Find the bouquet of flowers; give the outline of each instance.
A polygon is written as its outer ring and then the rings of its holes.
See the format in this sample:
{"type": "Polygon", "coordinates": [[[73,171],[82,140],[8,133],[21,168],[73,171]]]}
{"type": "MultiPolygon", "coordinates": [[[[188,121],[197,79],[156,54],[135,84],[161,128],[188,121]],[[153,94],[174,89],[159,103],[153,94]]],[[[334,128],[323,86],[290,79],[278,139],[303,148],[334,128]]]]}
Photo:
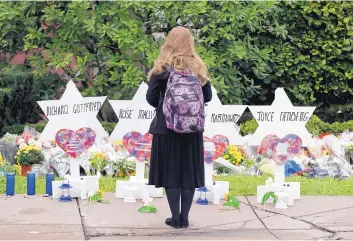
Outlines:
{"type": "Polygon", "coordinates": [[[7,175],[5,174],[9,172],[13,172],[18,175],[20,170],[18,170],[17,165],[11,166],[11,164],[3,159],[1,155],[0,156],[0,176],[4,176],[7,175]]]}
{"type": "Polygon", "coordinates": [[[106,166],[110,163],[107,156],[104,153],[100,152],[93,152],[90,158],[90,164],[95,173],[97,174],[104,170],[106,166]]]}
{"type": "Polygon", "coordinates": [[[234,165],[239,166],[240,164],[243,160],[243,155],[239,148],[237,146],[233,145],[229,145],[228,150],[221,156],[226,160],[227,160],[234,165]]]}
{"type": "Polygon", "coordinates": [[[116,172],[116,177],[123,177],[134,176],[135,174],[136,163],[137,162],[128,160],[126,159],[122,159],[124,160],[119,160],[114,166],[114,168],[116,172]]]}
{"type": "Polygon", "coordinates": [[[130,156],[129,151],[128,153],[124,146],[122,140],[116,140],[112,142],[113,147],[116,154],[116,156],[118,161],[121,160],[125,159],[130,156]]]}
{"type": "Polygon", "coordinates": [[[22,135],[17,138],[17,144],[18,144],[20,148],[24,147],[28,145],[32,146],[36,146],[40,147],[40,145],[37,141],[40,135],[41,134],[34,129],[34,128],[26,126],[22,135]]]}
{"type": "Polygon", "coordinates": [[[24,147],[19,149],[15,156],[15,160],[21,165],[26,165],[41,164],[44,160],[44,156],[40,149],[38,147],[34,146],[26,146],[24,147]]]}

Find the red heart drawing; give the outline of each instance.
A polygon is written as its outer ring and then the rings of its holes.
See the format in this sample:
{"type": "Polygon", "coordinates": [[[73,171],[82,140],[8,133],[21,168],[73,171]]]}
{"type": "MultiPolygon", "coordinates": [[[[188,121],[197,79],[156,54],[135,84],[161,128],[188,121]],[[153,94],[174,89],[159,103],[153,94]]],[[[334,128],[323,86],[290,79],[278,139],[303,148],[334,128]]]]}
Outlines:
{"type": "Polygon", "coordinates": [[[262,154],[263,154],[270,158],[274,160],[277,164],[282,165],[288,161],[288,159],[296,155],[301,150],[302,146],[302,141],[300,137],[296,135],[292,134],[286,135],[285,137],[281,139],[275,135],[270,135],[266,136],[262,141],[261,148],[262,154]]]}
{"type": "Polygon", "coordinates": [[[206,163],[212,163],[216,160],[221,156],[222,156],[227,149],[229,145],[229,141],[228,138],[222,135],[215,135],[214,137],[210,138],[204,136],[204,159],[206,163]]]}
{"type": "Polygon", "coordinates": [[[94,144],[96,136],[96,135],[93,129],[87,128],[83,127],[85,128],[81,128],[75,132],[69,129],[63,129],[58,131],[55,138],[56,142],[60,148],[64,150],[67,154],[74,158],[78,157],[80,155],[94,144]]]}
{"type": "Polygon", "coordinates": [[[123,144],[126,150],[139,161],[143,161],[150,160],[151,154],[151,150],[152,136],[149,132],[143,135],[141,133],[137,132],[130,132],[126,134],[125,134],[123,138],[123,144]]]}

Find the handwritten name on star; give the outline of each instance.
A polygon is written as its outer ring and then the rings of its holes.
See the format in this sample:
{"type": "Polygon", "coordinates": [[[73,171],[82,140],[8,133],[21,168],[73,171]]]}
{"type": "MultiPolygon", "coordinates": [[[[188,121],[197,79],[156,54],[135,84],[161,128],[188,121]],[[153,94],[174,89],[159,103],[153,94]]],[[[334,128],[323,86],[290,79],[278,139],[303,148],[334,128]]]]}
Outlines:
{"type": "Polygon", "coordinates": [[[273,122],[278,120],[281,122],[307,122],[311,115],[309,112],[302,112],[304,111],[296,112],[289,112],[284,111],[278,112],[273,112],[257,111],[255,116],[257,121],[268,122],[273,122]]]}
{"type": "Polygon", "coordinates": [[[155,111],[153,110],[147,110],[141,109],[137,110],[129,109],[120,109],[118,113],[118,118],[122,120],[125,119],[133,119],[136,112],[138,113],[137,119],[149,119],[149,120],[153,119],[155,115],[155,111]]]}
{"type": "Polygon", "coordinates": [[[219,113],[218,113],[212,113],[211,116],[211,120],[210,118],[211,123],[232,123],[236,124],[240,117],[240,115],[238,114],[219,113]]]}
{"type": "Polygon", "coordinates": [[[91,112],[97,112],[101,109],[102,105],[101,102],[87,102],[89,103],[72,104],[74,105],[70,108],[68,104],[64,105],[54,106],[56,105],[46,107],[46,116],[55,116],[62,115],[75,114],[91,112]]]}

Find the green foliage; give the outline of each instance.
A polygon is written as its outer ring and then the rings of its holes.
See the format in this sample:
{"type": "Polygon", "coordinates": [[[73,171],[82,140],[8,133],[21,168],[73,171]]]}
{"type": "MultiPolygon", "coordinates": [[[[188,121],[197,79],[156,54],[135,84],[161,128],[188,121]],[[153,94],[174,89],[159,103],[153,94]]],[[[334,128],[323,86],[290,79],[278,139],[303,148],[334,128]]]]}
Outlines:
{"type": "Polygon", "coordinates": [[[95,201],[94,202],[109,204],[110,202],[106,200],[103,200],[100,194],[98,193],[96,193],[94,194],[88,198],[89,202],[95,201]]]}
{"type": "MultiPolygon", "coordinates": [[[[9,53],[9,58],[6,60],[10,60],[18,51],[23,51],[24,41],[25,38],[28,33],[28,28],[35,26],[37,18],[33,14],[35,10],[35,5],[24,2],[10,2],[6,4],[1,3],[1,7],[2,11],[0,13],[0,53],[9,53]]],[[[5,56],[0,54],[0,59],[5,56]]]]}
{"type": "Polygon", "coordinates": [[[281,5],[283,10],[279,16],[280,24],[285,25],[288,32],[287,39],[283,40],[273,38],[271,44],[275,51],[271,58],[273,63],[277,63],[273,67],[276,72],[281,72],[277,79],[276,83],[287,87],[295,97],[297,102],[305,105],[314,104],[321,107],[334,103],[341,104],[345,104],[348,98],[352,98],[353,91],[352,78],[353,80],[352,61],[353,58],[352,51],[353,22],[351,21],[353,8],[353,3],[344,1],[330,2],[315,1],[303,2],[285,2],[281,5]]]}
{"type": "MultiPolygon", "coordinates": [[[[198,51],[209,67],[212,79],[219,92],[222,99],[225,103],[240,103],[249,99],[260,89],[254,83],[255,79],[265,80],[271,71],[269,63],[270,51],[266,46],[259,46],[257,37],[265,34],[276,34],[280,37],[286,33],[282,26],[276,26],[271,16],[276,16],[279,9],[276,2],[217,2],[201,1],[179,2],[166,1],[160,2],[98,2],[37,2],[3,3],[0,6],[8,10],[10,14],[1,13],[0,17],[8,24],[15,19],[22,22],[21,27],[21,41],[13,48],[27,51],[31,49],[44,49],[39,51],[34,51],[29,60],[36,75],[43,75],[50,69],[62,69],[64,73],[63,77],[67,80],[72,78],[83,83],[85,95],[107,95],[110,99],[130,98],[141,81],[146,80],[146,72],[152,65],[162,43],[161,39],[156,37],[155,33],[164,35],[175,26],[182,25],[189,27],[195,36],[198,51]],[[76,68],[69,64],[73,61],[77,63],[76,68]],[[23,19],[18,18],[22,13],[23,19]]],[[[7,33],[1,29],[0,34],[7,33]]]]}
{"type": "MultiPolygon", "coordinates": [[[[352,50],[353,22],[352,18],[353,2],[345,1],[192,1],[183,2],[173,1],[60,2],[56,1],[34,2],[12,2],[0,2],[0,51],[12,55],[17,52],[28,51],[33,55],[27,60],[36,76],[43,76],[50,71],[57,69],[63,70],[63,81],[73,79],[81,84],[84,95],[106,95],[111,99],[128,99],[132,97],[139,84],[146,79],[146,74],[157,56],[164,36],[174,27],[178,25],[187,26],[193,33],[198,52],[209,67],[212,82],[224,104],[264,104],[272,102],[274,91],[277,87],[285,87],[294,104],[319,106],[320,111],[316,113],[324,122],[345,121],[351,120],[351,107],[343,108],[339,107],[353,99],[353,57],[352,50]]],[[[57,89],[64,84],[55,79],[48,81],[42,80],[43,85],[36,100],[51,98],[58,94],[57,89]]],[[[10,94],[14,89],[0,86],[0,105],[2,96],[10,94]]],[[[12,120],[5,123],[6,125],[25,122],[12,120]]],[[[15,113],[8,113],[11,117],[15,113]]]]}
{"type": "Polygon", "coordinates": [[[255,132],[258,126],[257,122],[254,118],[250,120],[240,124],[240,134],[244,136],[245,135],[251,134],[255,132]]]}
{"type": "MultiPolygon", "coordinates": [[[[306,126],[306,127],[310,133],[314,136],[318,136],[324,133],[329,133],[338,134],[343,132],[348,129],[349,131],[353,131],[353,120],[344,122],[335,122],[331,124],[324,122],[318,117],[314,114],[309,120],[306,126]]],[[[252,119],[252,120],[242,123],[240,127],[241,127],[240,132],[242,135],[246,135],[254,133],[258,125],[255,119],[252,119]]]]}
{"type": "Polygon", "coordinates": [[[228,207],[232,207],[236,209],[239,209],[240,205],[240,203],[238,199],[234,196],[230,196],[229,199],[229,201],[225,202],[223,205],[223,206],[228,207]]]}
{"type": "Polygon", "coordinates": [[[44,129],[46,124],[42,123],[37,123],[39,124],[17,124],[9,126],[6,126],[3,130],[4,135],[6,133],[12,134],[21,135],[24,131],[25,126],[33,127],[35,130],[41,133],[44,129]]]}
{"type": "Polygon", "coordinates": [[[99,152],[96,152],[92,154],[89,160],[90,164],[92,167],[94,171],[94,174],[98,174],[96,173],[103,171],[104,167],[106,167],[109,163],[107,156],[103,153],[99,152]]]}
{"type": "Polygon", "coordinates": [[[18,123],[36,122],[39,118],[36,101],[36,96],[35,96],[33,87],[34,85],[34,81],[33,74],[29,72],[4,72],[0,74],[0,89],[3,89],[1,96],[3,97],[2,99],[0,117],[1,115],[1,130],[4,126],[11,125],[18,123]]]}
{"type": "Polygon", "coordinates": [[[269,192],[265,193],[262,199],[262,205],[265,205],[267,201],[271,198],[273,199],[273,204],[275,204],[276,203],[278,199],[277,195],[273,194],[275,193],[271,191],[272,192],[269,192]]]}
{"type": "MultiPolygon", "coordinates": [[[[293,176],[285,180],[289,182],[300,182],[301,186],[301,195],[320,196],[353,196],[353,178],[341,180],[337,179],[325,178],[316,179],[296,176],[293,176]]],[[[230,185],[230,194],[238,196],[256,196],[257,185],[263,185],[268,177],[269,176],[254,176],[232,175],[225,177],[217,177],[216,181],[229,181],[230,185]]],[[[105,192],[115,192],[117,180],[128,180],[125,178],[101,177],[99,180],[100,189],[105,192]]],[[[26,194],[26,177],[16,176],[15,187],[15,194],[26,194]]],[[[45,177],[39,177],[36,181],[36,192],[39,194],[45,194],[45,177]]],[[[5,194],[6,178],[1,176],[0,177],[0,194],[5,194]]],[[[60,180],[59,178],[55,177],[55,180],[60,180]]]]}
{"type": "Polygon", "coordinates": [[[315,113],[324,121],[330,123],[337,121],[343,122],[351,120],[353,120],[353,104],[349,103],[344,103],[346,104],[338,105],[331,105],[328,107],[316,108],[315,113]]]}
{"type": "Polygon", "coordinates": [[[40,164],[45,160],[44,155],[39,148],[32,146],[25,146],[17,151],[15,158],[16,162],[21,165],[29,165],[40,164]]]}
{"type": "Polygon", "coordinates": [[[151,205],[149,206],[143,206],[138,209],[138,212],[143,213],[157,213],[157,208],[155,206],[151,205]]]}
{"type": "Polygon", "coordinates": [[[110,134],[112,133],[116,125],[116,123],[114,123],[105,121],[101,123],[103,127],[105,130],[106,131],[110,134]]]}
{"type": "Polygon", "coordinates": [[[324,122],[320,120],[317,116],[313,115],[309,120],[306,126],[309,132],[315,136],[321,135],[322,133],[326,132],[330,132],[330,124],[324,122]]]}
{"type": "Polygon", "coordinates": [[[118,177],[127,177],[131,175],[131,173],[135,173],[136,167],[136,162],[134,162],[124,159],[125,160],[121,160],[113,164],[113,168],[115,171],[115,176],[118,177]]]}
{"type": "Polygon", "coordinates": [[[46,125],[45,123],[40,123],[36,124],[28,124],[27,126],[35,128],[35,130],[39,132],[40,133],[42,133],[46,125]]]}
{"type": "Polygon", "coordinates": [[[146,61],[145,54],[157,49],[150,38],[143,31],[143,24],[135,15],[129,3],[117,2],[44,2],[40,4],[31,4],[43,14],[36,16],[43,24],[39,26],[33,26],[29,28],[25,41],[24,49],[39,48],[44,48],[48,58],[44,58],[40,52],[29,58],[30,63],[35,67],[34,72],[38,75],[42,75],[47,72],[47,67],[54,69],[61,69],[65,72],[63,76],[66,80],[73,79],[83,82],[85,95],[108,95],[111,99],[128,98],[132,97],[133,91],[145,77],[144,68],[146,61]],[[71,61],[76,61],[76,68],[70,65],[71,61]],[[97,70],[95,75],[92,70],[97,70]]]}
{"type": "MultiPolygon", "coordinates": [[[[55,99],[58,95],[58,90],[61,82],[56,75],[44,76],[38,79],[34,78],[34,74],[20,66],[7,66],[1,69],[0,78],[0,126],[1,130],[0,135],[5,134],[8,130],[8,126],[12,126],[13,130],[10,130],[11,133],[18,134],[23,132],[21,124],[28,123],[34,123],[40,120],[41,116],[41,112],[37,103],[38,100],[47,99],[45,98],[55,99]]],[[[39,131],[42,131],[39,126],[38,125],[39,131]]]]}
{"type": "Polygon", "coordinates": [[[3,175],[5,175],[7,173],[15,173],[17,175],[19,174],[16,169],[16,168],[13,167],[9,162],[0,160],[0,176],[3,175]]]}

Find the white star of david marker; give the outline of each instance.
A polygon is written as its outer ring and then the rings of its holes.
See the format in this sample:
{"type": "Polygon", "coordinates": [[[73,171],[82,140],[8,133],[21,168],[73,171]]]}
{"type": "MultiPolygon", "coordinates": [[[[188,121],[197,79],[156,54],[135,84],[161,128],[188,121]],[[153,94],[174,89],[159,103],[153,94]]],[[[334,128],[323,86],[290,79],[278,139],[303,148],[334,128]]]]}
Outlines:
{"type": "Polygon", "coordinates": [[[217,91],[213,86],[211,86],[212,94],[212,99],[208,104],[207,102],[207,106],[206,108],[213,106],[221,106],[222,104],[218,96],[217,91]]]}
{"type": "Polygon", "coordinates": [[[275,99],[271,106],[249,106],[249,108],[259,125],[254,134],[250,137],[249,142],[250,145],[257,146],[261,145],[263,138],[270,134],[276,135],[280,138],[282,138],[289,134],[294,134],[298,136],[302,139],[302,146],[310,146],[314,144],[311,134],[308,131],[305,126],[313,113],[316,107],[305,107],[293,106],[286,93],[283,88],[277,88],[275,92],[275,99]]]}
{"type": "Polygon", "coordinates": [[[247,106],[245,105],[222,105],[217,93],[216,89],[212,87],[212,94],[213,96],[211,102],[207,103],[206,110],[205,130],[204,135],[211,138],[215,135],[222,135],[227,137],[230,144],[235,145],[242,145],[244,141],[243,142],[243,137],[239,133],[239,127],[237,126],[237,122],[245,110],[247,106]]]}
{"type": "Polygon", "coordinates": [[[142,82],[140,85],[132,100],[109,100],[110,103],[119,120],[119,121],[112,133],[110,137],[110,141],[121,140],[124,135],[132,131],[139,132],[143,135],[148,132],[151,122],[154,117],[155,113],[155,109],[147,103],[146,99],[146,95],[148,87],[146,83],[142,82]]]}
{"type": "Polygon", "coordinates": [[[38,101],[39,105],[47,117],[49,121],[40,136],[39,140],[44,141],[48,140],[51,141],[55,140],[56,133],[62,129],[70,129],[74,131],[81,128],[86,127],[93,129],[96,134],[96,139],[109,136],[97,118],[97,115],[106,98],[105,96],[101,97],[83,97],[73,82],[69,81],[63,94],[60,100],[38,101]]]}

